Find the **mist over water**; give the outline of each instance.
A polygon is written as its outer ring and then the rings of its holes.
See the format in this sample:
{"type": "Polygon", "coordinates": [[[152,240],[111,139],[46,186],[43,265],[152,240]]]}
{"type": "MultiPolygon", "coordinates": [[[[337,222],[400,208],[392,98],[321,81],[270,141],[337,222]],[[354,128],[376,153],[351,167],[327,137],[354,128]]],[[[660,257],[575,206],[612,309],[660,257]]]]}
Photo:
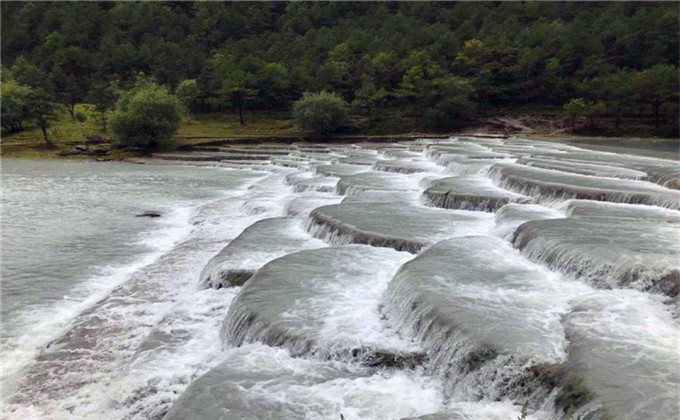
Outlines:
{"type": "Polygon", "coordinates": [[[669,161],[593,152],[563,145],[515,139],[461,137],[386,144],[246,146],[163,155],[139,162],[199,164],[213,167],[3,160],[3,253],[2,276],[3,412],[7,418],[214,419],[373,419],[517,419],[524,405],[530,419],[674,418],[680,411],[675,395],[678,385],[678,306],[675,282],[680,193],[663,186],[675,169],[669,161]],[[270,158],[233,163],[227,157],[249,153],[270,158]],[[158,219],[133,217],[147,209],[164,212],[158,219]]]}

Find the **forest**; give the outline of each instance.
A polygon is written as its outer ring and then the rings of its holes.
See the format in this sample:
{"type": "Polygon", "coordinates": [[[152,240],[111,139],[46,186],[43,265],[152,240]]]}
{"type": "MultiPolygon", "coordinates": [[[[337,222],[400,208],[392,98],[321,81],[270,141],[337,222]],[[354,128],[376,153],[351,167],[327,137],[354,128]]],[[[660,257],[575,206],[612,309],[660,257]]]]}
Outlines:
{"type": "Polygon", "coordinates": [[[189,114],[229,112],[241,107],[248,112],[290,112],[293,103],[307,92],[332,92],[342,97],[356,115],[370,116],[387,114],[416,116],[428,130],[449,130],[465,120],[509,109],[552,110],[576,118],[605,116],[617,126],[622,118],[639,120],[654,128],[655,135],[678,136],[679,3],[675,2],[297,2],[2,2],[3,131],[7,133],[24,129],[24,121],[40,122],[46,110],[35,104],[59,104],[75,118],[76,104],[91,103],[102,115],[115,107],[116,99],[140,79],[151,80],[183,98],[189,114]]]}

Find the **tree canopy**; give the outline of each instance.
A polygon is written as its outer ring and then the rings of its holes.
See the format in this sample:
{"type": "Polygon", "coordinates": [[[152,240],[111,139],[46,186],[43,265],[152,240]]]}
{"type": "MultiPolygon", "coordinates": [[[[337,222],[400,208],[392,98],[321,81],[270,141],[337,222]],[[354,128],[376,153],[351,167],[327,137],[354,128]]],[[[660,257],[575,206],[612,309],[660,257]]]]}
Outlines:
{"type": "Polygon", "coordinates": [[[102,84],[115,83],[123,89],[131,89],[135,75],[141,72],[178,94],[193,113],[231,109],[286,110],[306,92],[333,91],[365,113],[380,108],[397,108],[426,117],[432,125],[446,124],[446,119],[472,116],[476,110],[525,106],[561,107],[570,100],[579,98],[603,105],[611,116],[626,114],[649,115],[657,124],[677,116],[680,33],[677,3],[668,2],[297,2],[2,2],[2,63],[10,67],[18,84],[41,89],[72,111],[74,104],[102,94],[102,84]]]}
{"type": "Polygon", "coordinates": [[[145,150],[151,150],[170,140],[179,128],[183,110],[181,102],[165,88],[152,82],[141,82],[138,86],[122,95],[118,102],[116,111],[111,119],[111,128],[117,140],[123,145],[136,147],[145,150]]]}

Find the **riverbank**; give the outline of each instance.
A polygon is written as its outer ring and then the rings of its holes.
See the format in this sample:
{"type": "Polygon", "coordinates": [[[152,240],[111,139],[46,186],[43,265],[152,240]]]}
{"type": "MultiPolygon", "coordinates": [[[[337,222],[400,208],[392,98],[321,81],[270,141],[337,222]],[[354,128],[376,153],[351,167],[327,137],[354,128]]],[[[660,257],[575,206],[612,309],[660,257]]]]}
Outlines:
{"type": "MultiPolygon", "coordinates": [[[[377,121],[367,122],[365,117],[355,116],[352,122],[354,126],[348,133],[331,136],[312,136],[298,131],[288,113],[254,113],[247,116],[245,125],[240,125],[237,115],[225,114],[202,115],[197,118],[187,118],[175,137],[172,145],[162,151],[183,150],[197,145],[281,143],[331,141],[336,143],[353,142],[406,140],[424,137],[437,138],[455,135],[514,135],[533,139],[567,143],[595,150],[610,151],[671,159],[679,159],[680,139],[655,137],[611,137],[573,134],[569,131],[567,118],[558,114],[515,113],[509,112],[492,117],[470,120],[457,130],[435,133],[420,129],[417,120],[399,115],[384,116],[377,121]]],[[[81,125],[65,112],[49,131],[50,136],[56,147],[50,147],[45,144],[39,129],[32,129],[4,136],[0,143],[0,153],[1,157],[42,159],[51,158],[118,160],[140,156],[140,152],[112,147],[101,127],[99,119],[93,116],[81,125]]],[[[77,111],[92,113],[88,105],[79,105],[77,111]]],[[[600,127],[608,123],[603,121],[597,123],[600,127]]]]}

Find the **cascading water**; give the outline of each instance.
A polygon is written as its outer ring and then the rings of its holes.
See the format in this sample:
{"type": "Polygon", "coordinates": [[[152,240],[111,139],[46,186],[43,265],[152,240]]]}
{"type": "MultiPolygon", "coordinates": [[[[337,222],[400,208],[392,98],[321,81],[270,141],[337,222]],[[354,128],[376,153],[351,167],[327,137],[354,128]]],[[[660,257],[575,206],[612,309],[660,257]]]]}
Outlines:
{"type": "MultiPolygon", "coordinates": [[[[3,387],[12,391],[3,402],[4,418],[247,419],[516,419],[528,410],[528,420],[678,418],[678,325],[680,193],[661,185],[674,182],[677,162],[588,151],[567,145],[522,139],[460,137],[391,143],[210,146],[136,161],[212,167],[175,169],[168,166],[134,167],[150,179],[173,180],[182,192],[163,202],[171,214],[158,224],[178,222],[162,245],[114,277],[108,287],[63,289],[76,300],[55,302],[67,317],[53,325],[54,335],[28,341],[30,322],[19,322],[4,346],[3,363],[17,368],[3,372],[3,387]],[[222,185],[227,196],[215,195],[222,185]]],[[[132,197],[150,195],[141,186],[132,197]]],[[[46,314],[44,308],[34,308],[33,317],[46,314]]],[[[113,172],[126,172],[132,165],[122,165],[113,172]]],[[[10,295],[21,289],[11,282],[10,295]]]]}

